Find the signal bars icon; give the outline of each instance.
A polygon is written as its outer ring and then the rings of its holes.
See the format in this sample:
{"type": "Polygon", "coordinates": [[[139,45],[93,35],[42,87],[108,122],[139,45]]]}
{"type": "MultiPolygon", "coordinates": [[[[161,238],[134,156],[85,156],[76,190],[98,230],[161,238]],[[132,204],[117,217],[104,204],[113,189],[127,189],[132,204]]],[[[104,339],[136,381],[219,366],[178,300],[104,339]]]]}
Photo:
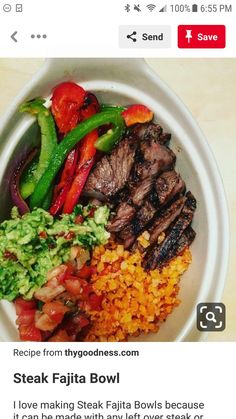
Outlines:
{"type": "Polygon", "coordinates": [[[163,12],[167,12],[167,5],[164,6],[164,7],[159,10],[159,13],[163,12]]]}

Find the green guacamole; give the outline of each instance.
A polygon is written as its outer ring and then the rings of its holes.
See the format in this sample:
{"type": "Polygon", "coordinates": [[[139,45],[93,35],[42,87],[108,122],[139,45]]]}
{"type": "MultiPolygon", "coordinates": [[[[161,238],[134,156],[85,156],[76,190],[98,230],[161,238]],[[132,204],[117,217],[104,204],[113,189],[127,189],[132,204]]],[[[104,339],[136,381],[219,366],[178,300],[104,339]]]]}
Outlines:
{"type": "Polygon", "coordinates": [[[76,245],[80,245],[86,248],[91,248],[92,246],[106,243],[109,237],[109,233],[105,229],[109,216],[109,210],[107,206],[103,206],[96,209],[92,217],[89,216],[91,207],[83,207],[78,204],[73,214],[65,215],[58,219],[54,219],[49,213],[39,208],[20,217],[16,207],[13,208],[11,220],[6,220],[0,224],[0,299],[5,299],[11,301],[19,295],[29,299],[32,298],[33,293],[46,282],[46,275],[49,270],[69,260],[71,246],[76,245]],[[81,224],[75,224],[76,215],[82,215],[84,219],[81,224]]]}

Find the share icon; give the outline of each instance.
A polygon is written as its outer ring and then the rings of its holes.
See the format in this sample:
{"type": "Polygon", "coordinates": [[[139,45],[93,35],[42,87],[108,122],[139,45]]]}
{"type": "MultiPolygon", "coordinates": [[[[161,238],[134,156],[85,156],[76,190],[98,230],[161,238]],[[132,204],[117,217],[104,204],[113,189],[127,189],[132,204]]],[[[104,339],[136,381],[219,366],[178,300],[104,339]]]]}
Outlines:
{"type": "Polygon", "coordinates": [[[129,39],[133,41],[133,42],[137,42],[137,38],[135,37],[137,34],[136,30],[135,32],[134,30],[132,33],[127,35],[127,39],[129,39]]]}

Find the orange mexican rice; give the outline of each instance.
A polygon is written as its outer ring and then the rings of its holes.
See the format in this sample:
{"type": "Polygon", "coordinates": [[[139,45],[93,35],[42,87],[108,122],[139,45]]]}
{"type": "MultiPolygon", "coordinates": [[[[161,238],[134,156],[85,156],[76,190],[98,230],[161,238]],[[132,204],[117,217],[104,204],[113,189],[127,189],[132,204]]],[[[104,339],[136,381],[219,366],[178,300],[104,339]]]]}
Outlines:
{"type": "Polygon", "coordinates": [[[93,287],[96,294],[103,295],[102,307],[100,311],[90,311],[92,326],[85,339],[87,341],[125,341],[132,336],[137,336],[142,333],[156,332],[160,325],[180,302],[178,298],[180,276],[187,270],[192,258],[188,247],[182,255],[178,256],[170,261],[161,271],[155,270],[146,272],[141,265],[142,261],[142,255],[138,250],[134,253],[126,251],[122,245],[118,245],[110,242],[108,245],[96,247],[93,252],[92,263],[94,271],[92,278],[93,287]]]}

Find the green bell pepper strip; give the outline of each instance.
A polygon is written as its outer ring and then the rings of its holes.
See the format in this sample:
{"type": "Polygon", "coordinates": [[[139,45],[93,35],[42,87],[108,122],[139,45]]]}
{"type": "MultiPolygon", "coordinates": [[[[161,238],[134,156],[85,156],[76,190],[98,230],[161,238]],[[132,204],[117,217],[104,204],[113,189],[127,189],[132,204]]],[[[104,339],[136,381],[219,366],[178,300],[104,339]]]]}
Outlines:
{"type": "MultiPolygon", "coordinates": [[[[28,168],[28,173],[32,174],[24,177],[23,178],[21,184],[21,194],[24,199],[28,198],[33,193],[36,186],[39,180],[47,168],[52,157],[54,150],[57,145],[57,137],[55,125],[54,120],[49,109],[44,106],[45,100],[40,98],[38,98],[31,101],[26,102],[21,105],[19,109],[20,112],[27,112],[34,116],[36,116],[40,127],[41,133],[41,145],[39,157],[38,162],[36,167],[32,166],[28,168]]],[[[32,164],[35,165],[35,162],[32,164]]]]}
{"type": "MultiPolygon", "coordinates": [[[[63,140],[59,143],[55,149],[52,157],[46,170],[38,182],[30,200],[30,208],[40,207],[48,193],[55,177],[62,166],[68,154],[75,146],[79,141],[92,131],[106,124],[113,124],[114,128],[110,132],[108,137],[105,133],[100,139],[100,151],[103,147],[108,149],[108,143],[114,145],[114,138],[116,143],[121,137],[125,129],[124,121],[119,112],[110,110],[105,112],[99,112],[88,119],[82,122],[65,136],[63,140]]],[[[95,146],[97,149],[96,143],[95,146]]]]}
{"type": "Polygon", "coordinates": [[[108,130],[108,132],[99,137],[95,143],[95,148],[99,150],[100,151],[107,153],[110,153],[114,147],[119,141],[121,136],[121,128],[118,126],[113,129],[108,130]]]}
{"type": "Polygon", "coordinates": [[[39,156],[37,156],[30,164],[25,170],[22,175],[20,181],[20,191],[21,195],[24,200],[28,198],[33,192],[35,188],[36,183],[35,178],[35,172],[38,166],[39,156]]]}
{"type": "Polygon", "coordinates": [[[49,210],[52,202],[53,197],[53,193],[54,185],[51,185],[50,189],[41,205],[42,209],[46,210],[47,211],[49,210]]]}
{"type": "Polygon", "coordinates": [[[111,104],[100,104],[100,109],[102,112],[109,111],[116,111],[120,113],[124,111],[126,108],[127,107],[113,105],[111,104]]]}

